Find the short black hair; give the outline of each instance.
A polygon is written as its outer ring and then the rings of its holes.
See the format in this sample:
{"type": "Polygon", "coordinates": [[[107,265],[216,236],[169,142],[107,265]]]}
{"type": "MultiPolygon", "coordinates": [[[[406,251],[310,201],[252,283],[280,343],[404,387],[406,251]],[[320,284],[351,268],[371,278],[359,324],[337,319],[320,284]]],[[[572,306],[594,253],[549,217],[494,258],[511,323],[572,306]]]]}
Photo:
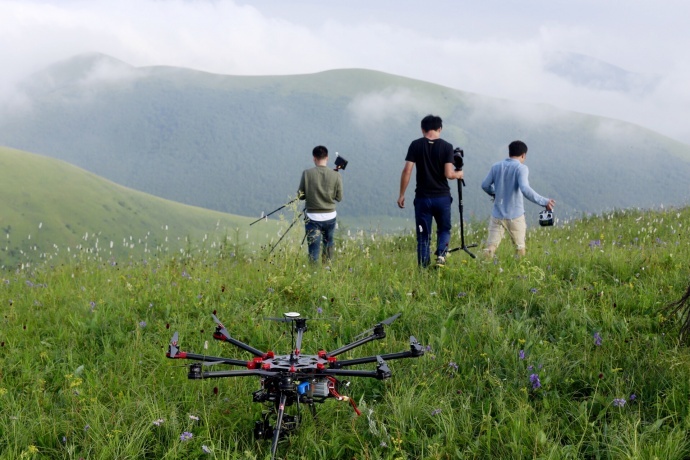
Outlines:
{"type": "Polygon", "coordinates": [[[316,146],[313,150],[313,157],[317,159],[322,159],[327,157],[328,155],[328,151],[326,147],[324,146],[318,145],[320,146],[316,146]]]}
{"type": "Polygon", "coordinates": [[[429,114],[421,120],[421,128],[423,132],[429,132],[427,131],[437,130],[442,128],[442,119],[438,116],[429,114]]]}
{"type": "Polygon", "coordinates": [[[509,157],[518,157],[523,154],[527,153],[528,149],[527,145],[523,142],[519,140],[515,140],[509,144],[509,157]]]}

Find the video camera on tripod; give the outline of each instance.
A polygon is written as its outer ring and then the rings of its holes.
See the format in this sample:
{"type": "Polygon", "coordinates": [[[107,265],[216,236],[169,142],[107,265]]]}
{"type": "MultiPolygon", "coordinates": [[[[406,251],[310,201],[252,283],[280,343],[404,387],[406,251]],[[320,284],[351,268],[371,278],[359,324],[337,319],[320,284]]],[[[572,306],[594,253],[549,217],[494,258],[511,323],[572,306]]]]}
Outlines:
{"type": "Polygon", "coordinates": [[[458,147],[454,149],[454,166],[456,171],[460,171],[463,169],[464,163],[464,150],[458,147]]]}
{"type": "Polygon", "coordinates": [[[348,162],[344,157],[340,156],[339,155],[337,151],[336,153],[335,164],[336,168],[333,170],[337,171],[341,170],[345,170],[346,166],[347,166],[348,162]]]}
{"type": "MultiPolygon", "coordinates": [[[[464,232],[463,203],[462,187],[466,185],[463,178],[458,181],[458,196],[459,202],[460,224],[461,246],[446,251],[449,253],[460,250],[464,251],[473,258],[477,257],[468,249],[477,246],[477,244],[472,244],[468,245],[465,243],[464,232]]],[[[455,171],[462,171],[464,164],[464,150],[458,147],[454,149],[453,156],[453,162],[455,171]]]]}

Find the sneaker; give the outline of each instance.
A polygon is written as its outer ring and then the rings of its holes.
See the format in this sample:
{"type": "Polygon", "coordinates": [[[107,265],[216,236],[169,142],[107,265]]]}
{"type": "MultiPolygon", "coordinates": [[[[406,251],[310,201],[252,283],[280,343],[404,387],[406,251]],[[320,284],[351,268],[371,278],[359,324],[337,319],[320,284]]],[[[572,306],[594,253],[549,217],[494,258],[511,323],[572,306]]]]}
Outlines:
{"type": "Polygon", "coordinates": [[[436,263],[437,266],[445,266],[446,262],[445,257],[443,256],[437,256],[436,263]]]}

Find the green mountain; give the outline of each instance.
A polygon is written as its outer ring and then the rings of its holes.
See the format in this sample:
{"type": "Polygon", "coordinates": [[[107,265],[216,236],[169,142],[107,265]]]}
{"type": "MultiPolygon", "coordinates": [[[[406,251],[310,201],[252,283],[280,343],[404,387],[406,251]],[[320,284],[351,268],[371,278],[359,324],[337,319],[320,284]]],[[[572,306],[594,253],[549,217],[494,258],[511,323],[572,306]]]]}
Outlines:
{"type": "MultiPolygon", "coordinates": [[[[22,96],[0,116],[0,144],[59,158],[125,186],[182,203],[252,217],[281,206],[295,194],[301,171],[311,166],[311,149],[321,143],[350,161],[344,175],[345,197],[338,209],[342,217],[379,225],[387,219],[411,218],[413,209],[399,210],[395,204],[403,162],[410,141],[420,136],[419,120],[428,113],[439,114],[444,120],[443,138],[465,150],[466,186],[463,191],[466,217],[487,218],[491,208],[479,185],[491,164],[507,156],[507,143],[519,138],[529,145],[530,184],[540,193],[558,200],[557,217],[622,208],[687,204],[690,175],[690,147],[636,125],[540,105],[531,105],[492,98],[384,73],[359,69],[337,70],[307,75],[277,76],[227,76],[174,67],[134,67],[98,53],[59,62],[25,81],[22,96]]],[[[527,212],[537,214],[538,208],[530,204],[527,212]]],[[[407,197],[413,197],[413,183],[407,197]]]]}
{"type": "Polygon", "coordinates": [[[274,236],[277,230],[273,222],[249,232],[249,219],[172,202],[121,186],[62,161],[7,148],[0,148],[0,194],[3,198],[0,204],[0,223],[2,242],[0,246],[0,266],[7,267],[18,263],[56,260],[83,255],[107,259],[133,255],[138,259],[147,258],[149,254],[163,255],[167,253],[176,254],[190,246],[218,252],[226,249],[230,255],[235,245],[259,244],[274,236]]]}

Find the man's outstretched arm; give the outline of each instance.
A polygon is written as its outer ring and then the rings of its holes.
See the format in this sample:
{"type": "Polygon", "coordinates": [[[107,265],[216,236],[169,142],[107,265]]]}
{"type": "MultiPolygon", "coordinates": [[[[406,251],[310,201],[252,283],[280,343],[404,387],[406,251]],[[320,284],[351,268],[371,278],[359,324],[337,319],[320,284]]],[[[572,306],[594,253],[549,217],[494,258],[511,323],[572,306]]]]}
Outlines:
{"type": "Polygon", "coordinates": [[[405,202],[405,193],[410,181],[413,169],[415,164],[414,162],[406,161],[406,162],[401,174],[400,185],[400,190],[399,197],[397,203],[400,208],[404,208],[405,202]]]}

